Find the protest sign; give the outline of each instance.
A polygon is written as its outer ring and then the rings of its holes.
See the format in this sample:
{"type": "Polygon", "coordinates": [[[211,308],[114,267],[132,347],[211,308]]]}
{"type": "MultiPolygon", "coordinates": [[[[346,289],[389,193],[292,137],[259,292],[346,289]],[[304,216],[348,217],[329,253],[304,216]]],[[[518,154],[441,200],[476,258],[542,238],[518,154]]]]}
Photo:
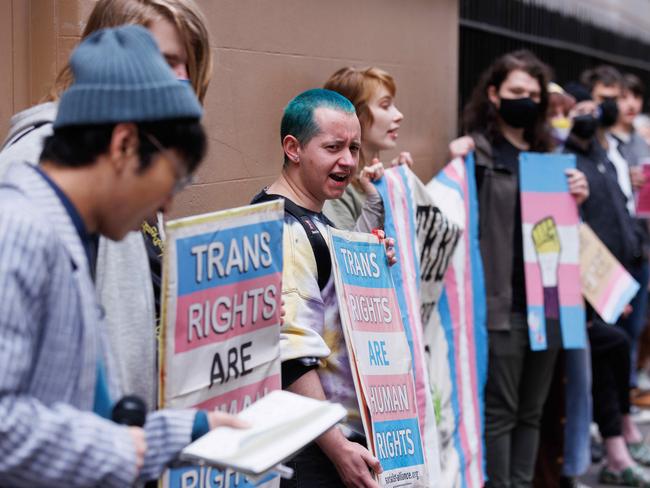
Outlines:
{"type": "Polygon", "coordinates": [[[626,306],[634,297],[639,289],[639,284],[616,259],[588,225],[584,223],[580,227],[580,270],[583,295],[600,316],[606,323],[615,324],[626,306]]]}
{"type": "Polygon", "coordinates": [[[638,191],[636,195],[636,213],[638,217],[649,218],[650,216],[650,158],[645,158],[641,161],[640,170],[645,178],[645,182],[641,188],[638,191]]]}
{"type": "Polygon", "coordinates": [[[551,348],[584,348],[586,343],[585,313],[581,291],[579,261],[579,219],[577,205],[573,197],[569,194],[566,170],[576,166],[574,155],[527,153],[520,153],[520,167],[521,209],[523,247],[530,344],[532,350],[543,350],[551,348]]]}
{"type": "MultiPolygon", "coordinates": [[[[161,407],[170,408],[194,407],[209,410],[216,408],[235,414],[269,392],[281,388],[279,346],[281,299],[283,208],[281,200],[266,203],[172,221],[166,224],[166,239],[163,260],[159,397],[161,407]]],[[[210,468],[184,467],[170,470],[164,475],[163,486],[175,488],[246,488],[254,486],[279,487],[279,479],[271,475],[254,485],[238,473],[210,468]]]]}
{"type": "Polygon", "coordinates": [[[444,277],[444,287],[431,314],[425,317],[425,343],[428,349],[437,353],[429,358],[432,383],[439,405],[439,422],[441,461],[441,486],[454,487],[481,488],[485,482],[483,438],[483,408],[484,388],[487,376],[487,342],[485,289],[478,237],[478,204],[474,172],[474,154],[469,154],[465,160],[458,158],[450,162],[425,188],[440,210],[460,232],[458,245],[453,248],[444,277]]]}
{"type": "MultiPolygon", "coordinates": [[[[429,479],[438,480],[440,468],[438,438],[433,401],[425,355],[423,339],[421,288],[421,265],[419,243],[425,249],[421,256],[429,279],[444,271],[448,262],[441,250],[443,243],[448,243],[452,249],[456,242],[457,234],[452,230],[447,234],[441,231],[444,225],[443,219],[429,218],[417,218],[425,213],[430,217],[437,211],[430,201],[423,202],[427,195],[423,184],[407,166],[403,165],[386,170],[384,176],[375,183],[384,204],[385,215],[384,228],[386,235],[394,239],[397,262],[390,270],[411,355],[420,425],[426,456],[429,479]]],[[[431,280],[427,279],[427,285],[432,284],[431,280]]]]}
{"type": "Polygon", "coordinates": [[[342,323],[369,449],[380,461],[384,471],[379,476],[380,485],[386,487],[431,487],[428,479],[417,408],[414,379],[411,367],[411,356],[402,321],[398,302],[388,266],[384,246],[374,235],[332,230],[330,249],[342,323]]]}

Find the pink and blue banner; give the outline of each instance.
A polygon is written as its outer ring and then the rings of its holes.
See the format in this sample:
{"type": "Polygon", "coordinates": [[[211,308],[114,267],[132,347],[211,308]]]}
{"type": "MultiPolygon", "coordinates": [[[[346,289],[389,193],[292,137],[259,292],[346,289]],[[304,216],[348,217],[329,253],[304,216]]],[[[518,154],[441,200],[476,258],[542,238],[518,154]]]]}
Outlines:
{"type": "Polygon", "coordinates": [[[452,161],[427,185],[428,194],[447,218],[462,231],[456,246],[450,250],[449,263],[442,279],[444,287],[440,295],[429,297],[426,301],[434,301],[436,308],[425,318],[426,346],[441,353],[438,357],[432,356],[431,377],[440,415],[439,427],[441,438],[442,480],[441,486],[479,488],[485,484],[483,432],[483,403],[487,369],[487,340],[485,290],[478,236],[478,204],[474,170],[474,155],[470,154],[465,161],[459,158],[452,161]]]}
{"type": "Polygon", "coordinates": [[[569,193],[566,170],[575,168],[575,155],[520,153],[520,185],[522,228],[529,333],[531,350],[540,350],[563,347],[569,349],[584,348],[586,343],[585,311],[581,292],[579,244],[579,218],[577,204],[569,193]]]}
{"type": "MultiPolygon", "coordinates": [[[[384,177],[375,183],[383,201],[385,214],[384,229],[387,236],[395,239],[395,247],[397,262],[390,270],[409,348],[411,354],[418,407],[420,428],[423,433],[425,450],[428,454],[428,468],[431,476],[438,477],[440,469],[438,439],[433,401],[430,386],[423,342],[422,305],[420,296],[421,280],[421,268],[417,217],[418,205],[416,194],[425,194],[422,183],[405,165],[385,170],[384,177]]],[[[433,219],[427,228],[433,228],[437,222],[433,219]]]]}
{"type": "Polygon", "coordinates": [[[588,225],[584,222],[580,227],[580,266],[582,289],[583,296],[600,316],[605,323],[612,324],[616,323],[626,307],[632,300],[640,288],[639,284],[616,259],[588,225]]]}
{"type": "Polygon", "coordinates": [[[331,229],[331,241],[330,250],[343,327],[369,450],[381,463],[383,471],[377,478],[382,487],[422,487],[437,486],[435,479],[429,477],[427,469],[425,453],[419,419],[415,384],[411,367],[411,357],[395,289],[388,266],[384,245],[373,235],[331,229]]]}
{"type": "MultiPolygon", "coordinates": [[[[284,213],[282,200],[171,221],[166,224],[166,240],[163,261],[163,279],[160,357],[160,406],[170,408],[196,407],[207,410],[218,409],[235,414],[269,392],[281,388],[279,339],[280,331],[282,261],[282,242],[284,213]]],[[[246,488],[257,486],[268,488],[280,486],[278,476],[270,475],[261,480],[251,481],[241,474],[207,467],[187,467],[170,469],[164,476],[163,486],[177,488],[196,486],[208,488],[246,488]]]]}

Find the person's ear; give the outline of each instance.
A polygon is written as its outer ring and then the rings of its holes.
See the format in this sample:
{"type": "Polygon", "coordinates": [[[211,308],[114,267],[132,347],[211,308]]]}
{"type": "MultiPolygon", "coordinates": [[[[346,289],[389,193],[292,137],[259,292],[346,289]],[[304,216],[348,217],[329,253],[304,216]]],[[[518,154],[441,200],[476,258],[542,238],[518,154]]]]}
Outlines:
{"type": "Polygon", "coordinates": [[[135,159],[137,163],[138,146],[139,142],[138,137],[138,131],[136,125],[132,123],[120,123],[115,126],[113,130],[109,147],[109,159],[117,172],[121,172],[126,168],[129,163],[135,159]]]}
{"type": "Polygon", "coordinates": [[[490,102],[498,109],[500,106],[500,99],[496,88],[494,85],[490,85],[487,89],[487,96],[490,102]]]}
{"type": "Polygon", "coordinates": [[[300,159],[300,153],[301,147],[300,143],[297,138],[291,135],[286,135],[283,140],[283,146],[284,152],[286,156],[291,162],[295,164],[299,163],[300,159]]]}

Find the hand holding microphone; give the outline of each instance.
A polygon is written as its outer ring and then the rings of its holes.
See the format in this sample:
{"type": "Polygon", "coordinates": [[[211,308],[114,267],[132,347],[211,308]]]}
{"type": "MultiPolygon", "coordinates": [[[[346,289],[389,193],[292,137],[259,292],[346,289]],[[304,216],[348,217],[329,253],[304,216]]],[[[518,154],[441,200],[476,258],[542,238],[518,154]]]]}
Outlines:
{"type": "Polygon", "coordinates": [[[133,395],[129,395],[121,398],[115,405],[112,410],[111,419],[116,423],[129,426],[129,432],[134,443],[136,456],[136,465],[138,472],[142,469],[147,448],[144,430],[141,428],[144,426],[146,418],[146,403],[140,398],[133,395]]]}

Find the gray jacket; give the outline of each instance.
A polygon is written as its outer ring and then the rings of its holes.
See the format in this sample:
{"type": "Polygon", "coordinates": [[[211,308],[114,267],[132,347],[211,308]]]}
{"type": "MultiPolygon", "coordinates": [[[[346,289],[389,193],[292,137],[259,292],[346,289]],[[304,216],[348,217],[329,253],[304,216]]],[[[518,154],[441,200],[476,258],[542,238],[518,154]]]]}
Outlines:
{"type": "MultiPolygon", "coordinates": [[[[0,486],[25,487],[124,487],[133,484],[136,474],[134,446],[127,428],[104,419],[91,412],[93,408],[99,357],[105,366],[109,391],[112,399],[118,399],[122,393],[98,300],[88,267],[86,255],[70,217],[52,188],[34,168],[27,164],[16,164],[7,171],[0,186],[0,342],[0,486]]],[[[190,440],[195,410],[158,411],[148,415],[145,427],[148,449],[141,475],[142,480],[158,477],[164,468],[190,440]]]]}
{"type": "MultiPolygon", "coordinates": [[[[115,242],[105,238],[100,238],[97,260],[96,287],[106,314],[105,321],[111,346],[116,355],[116,371],[125,392],[142,397],[150,409],[155,408],[157,401],[155,307],[147,253],[142,235],[138,232],[132,232],[123,241],[115,242]]],[[[57,103],[51,102],[32,107],[13,116],[11,120],[11,128],[0,153],[0,177],[13,162],[26,162],[33,165],[38,163],[44,139],[52,133],[52,123],[56,117],[57,103]]]]}
{"type": "Polygon", "coordinates": [[[475,161],[477,168],[477,174],[482,173],[482,182],[478,191],[479,215],[479,238],[485,278],[487,313],[487,330],[509,330],[512,304],[512,294],[511,279],[513,264],[512,248],[513,244],[516,203],[519,197],[517,176],[504,168],[495,167],[492,148],[488,140],[481,134],[472,134],[475,144],[475,161]]]}
{"type": "Polygon", "coordinates": [[[625,138],[618,134],[611,134],[619,140],[618,150],[631,167],[641,164],[643,159],[650,158],[650,148],[643,138],[633,131],[629,136],[625,138]]]}

